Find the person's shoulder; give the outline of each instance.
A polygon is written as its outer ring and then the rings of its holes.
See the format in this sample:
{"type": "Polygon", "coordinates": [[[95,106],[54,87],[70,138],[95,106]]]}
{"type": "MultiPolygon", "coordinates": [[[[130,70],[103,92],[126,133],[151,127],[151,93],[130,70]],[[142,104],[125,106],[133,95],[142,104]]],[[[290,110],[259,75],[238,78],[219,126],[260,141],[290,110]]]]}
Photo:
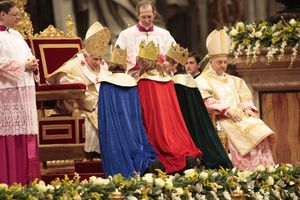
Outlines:
{"type": "Polygon", "coordinates": [[[243,79],[237,76],[226,73],[225,73],[227,77],[228,77],[238,80],[243,80],[243,79]]]}
{"type": "Polygon", "coordinates": [[[12,34],[20,38],[24,38],[23,37],[21,34],[21,33],[14,29],[10,28],[8,31],[12,34]]]}
{"type": "Polygon", "coordinates": [[[168,33],[169,35],[170,32],[164,28],[154,25],[154,30],[157,31],[165,33],[168,33]]]}
{"type": "Polygon", "coordinates": [[[132,25],[134,26],[131,26],[121,31],[120,34],[125,34],[137,31],[138,30],[136,26],[137,25],[132,25]]]}

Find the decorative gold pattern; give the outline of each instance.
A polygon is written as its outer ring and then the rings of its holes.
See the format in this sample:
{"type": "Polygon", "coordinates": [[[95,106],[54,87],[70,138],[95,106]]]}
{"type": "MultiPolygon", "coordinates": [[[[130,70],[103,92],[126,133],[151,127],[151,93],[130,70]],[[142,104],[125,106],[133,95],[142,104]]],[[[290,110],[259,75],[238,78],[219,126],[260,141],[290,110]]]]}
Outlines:
{"type": "Polygon", "coordinates": [[[179,50],[181,49],[181,48],[179,44],[172,44],[168,50],[168,51],[166,55],[173,59],[178,61],[180,64],[185,65],[186,62],[188,58],[188,49],[179,50]]]}
{"type": "Polygon", "coordinates": [[[48,140],[65,139],[72,139],[72,128],[71,124],[56,124],[52,125],[43,125],[42,136],[43,136],[43,140],[48,140]],[[49,130],[67,130],[67,134],[47,134],[48,129],[49,130]]]}
{"type": "Polygon", "coordinates": [[[75,38],[77,37],[74,24],[70,15],[68,15],[66,20],[66,24],[67,30],[66,37],[71,38],[75,38]]]}
{"type": "Polygon", "coordinates": [[[15,2],[17,7],[19,8],[20,16],[21,14],[21,19],[19,23],[17,24],[16,29],[16,30],[20,32],[24,38],[31,38],[33,35],[33,28],[32,23],[30,17],[30,16],[24,9],[24,8],[28,1],[26,0],[13,0],[13,2],[15,2]]]}
{"type": "Polygon", "coordinates": [[[91,25],[86,34],[85,41],[85,48],[88,53],[93,56],[97,56],[101,57],[109,43],[111,36],[111,34],[108,28],[107,27],[103,27],[100,22],[96,22],[92,25],[91,25]]]}
{"type": "Polygon", "coordinates": [[[116,85],[126,87],[133,87],[137,85],[137,83],[135,79],[131,76],[125,73],[114,73],[112,74],[107,76],[100,81],[103,82],[107,82],[116,85]]]}
{"type": "Polygon", "coordinates": [[[174,76],[173,75],[172,80],[173,80],[175,84],[179,84],[190,88],[196,88],[198,87],[197,83],[193,77],[191,75],[187,74],[178,74],[174,76]]]}
{"type": "Polygon", "coordinates": [[[159,51],[159,45],[156,46],[154,42],[152,41],[150,41],[147,45],[145,40],[141,41],[139,48],[139,57],[155,61],[158,59],[159,51]]]}
{"type": "Polygon", "coordinates": [[[213,56],[228,55],[230,50],[231,44],[231,40],[229,36],[224,29],[220,29],[222,30],[215,30],[211,32],[208,36],[206,41],[206,45],[208,52],[209,56],[211,57],[213,56]]]}
{"type": "Polygon", "coordinates": [[[43,38],[64,38],[65,36],[64,32],[56,28],[52,25],[49,25],[46,29],[38,34],[35,34],[34,37],[43,38]]]}
{"type": "Polygon", "coordinates": [[[161,76],[157,70],[155,69],[153,70],[151,70],[150,73],[151,74],[145,73],[140,76],[138,81],[142,79],[146,79],[160,82],[167,82],[173,79],[171,77],[167,75],[165,76],[161,76]]]}
{"type": "Polygon", "coordinates": [[[123,49],[125,50],[122,49],[117,45],[113,50],[110,56],[109,62],[110,61],[112,63],[118,64],[120,65],[124,65],[126,62],[127,52],[127,48],[123,49]]]}
{"type": "Polygon", "coordinates": [[[113,192],[110,194],[108,199],[111,200],[125,200],[125,197],[120,191],[116,190],[117,191],[113,192]]]}

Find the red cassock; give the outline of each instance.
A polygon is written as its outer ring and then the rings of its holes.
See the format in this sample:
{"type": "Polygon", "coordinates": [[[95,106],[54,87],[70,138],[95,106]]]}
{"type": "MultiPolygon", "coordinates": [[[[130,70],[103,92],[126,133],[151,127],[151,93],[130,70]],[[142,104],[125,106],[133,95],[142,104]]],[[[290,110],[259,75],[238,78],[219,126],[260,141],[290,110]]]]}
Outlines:
{"type": "Polygon", "coordinates": [[[185,157],[189,156],[194,157],[199,157],[203,154],[194,144],[186,126],[181,112],[174,87],[173,81],[162,82],[146,79],[140,79],[138,83],[138,90],[142,108],[143,119],[147,135],[150,142],[154,148],[159,159],[166,169],[166,173],[170,173],[182,170],[186,165],[185,157]]]}

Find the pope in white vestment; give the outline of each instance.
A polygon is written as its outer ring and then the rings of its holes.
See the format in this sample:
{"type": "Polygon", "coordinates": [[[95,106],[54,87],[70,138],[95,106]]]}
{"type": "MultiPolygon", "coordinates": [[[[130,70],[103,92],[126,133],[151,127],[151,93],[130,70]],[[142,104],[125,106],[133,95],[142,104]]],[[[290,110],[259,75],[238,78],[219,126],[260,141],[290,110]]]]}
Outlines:
{"type": "MultiPolygon", "coordinates": [[[[85,93],[85,98],[79,102],[79,109],[81,113],[81,116],[85,118],[85,144],[84,149],[88,156],[87,158],[94,157],[93,152],[100,153],[98,134],[98,106],[97,104],[98,100],[99,86],[100,88],[99,80],[105,76],[107,72],[107,65],[102,58],[102,54],[107,46],[110,39],[110,34],[109,30],[98,22],[95,22],[89,29],[86,35],[85,50],[80,51],[57,70],[50,75],[46,80],[48,84],[80,83],[87,85],[87,90],[85,93]]],[[[65,100],[58,102],[57,107],[60,112],[66,113],[72,113],[73,109],[73,100],[65,100]]]]}

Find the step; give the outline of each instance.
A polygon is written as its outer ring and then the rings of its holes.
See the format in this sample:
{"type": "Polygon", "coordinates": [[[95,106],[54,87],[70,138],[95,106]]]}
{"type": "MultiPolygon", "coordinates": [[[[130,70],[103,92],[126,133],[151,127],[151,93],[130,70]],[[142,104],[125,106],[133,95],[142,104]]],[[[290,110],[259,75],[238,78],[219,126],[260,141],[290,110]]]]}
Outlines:
{"type": "Polygon", "coordinates": [[[96,159],[92,160],[78,160],[74,161],[75,171],[78,173],[103,173],[103,169],[102,167],[101,160],[99,159],[96,159]]]}

